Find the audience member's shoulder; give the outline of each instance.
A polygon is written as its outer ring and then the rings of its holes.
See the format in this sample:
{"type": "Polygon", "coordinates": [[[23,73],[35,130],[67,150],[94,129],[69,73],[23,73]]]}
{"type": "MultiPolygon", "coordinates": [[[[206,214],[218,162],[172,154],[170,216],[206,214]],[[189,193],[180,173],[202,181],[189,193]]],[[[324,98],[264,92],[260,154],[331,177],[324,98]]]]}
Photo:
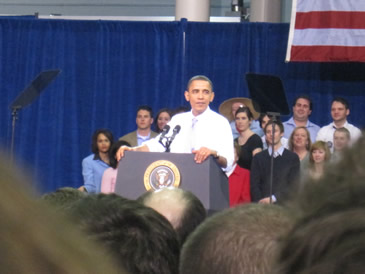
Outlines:
{"type": "Polygon", "coordinates": [[[297,154],[285,148],[284,149],[284,153],[285,153],[287,157],[289,157],[293,160],[298,160],[299,162],[299,158],[297,154]]]}
{"type": "Polygon", "coordinates": [[[94,159],[94,154],[92,154],[88,155],[88,156],[84,158],[82,162],[85,163],[83,162],[87,162],[94,159]]]}

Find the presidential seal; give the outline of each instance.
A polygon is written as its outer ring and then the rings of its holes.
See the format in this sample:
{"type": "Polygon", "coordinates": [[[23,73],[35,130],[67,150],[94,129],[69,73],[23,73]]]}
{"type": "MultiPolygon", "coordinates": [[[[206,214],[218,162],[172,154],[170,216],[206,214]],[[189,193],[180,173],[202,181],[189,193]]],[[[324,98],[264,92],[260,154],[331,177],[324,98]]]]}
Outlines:
{"type": "Polygon", "coordinates": [[[148,166],[144,174],[144,184],[147,191],[152,189],[153,191],[161,189],[168,187],[179,187],[180,183],[180,173],[176,165],[169,161],[165,160],[160,160],[154,162],[148,166]]]}

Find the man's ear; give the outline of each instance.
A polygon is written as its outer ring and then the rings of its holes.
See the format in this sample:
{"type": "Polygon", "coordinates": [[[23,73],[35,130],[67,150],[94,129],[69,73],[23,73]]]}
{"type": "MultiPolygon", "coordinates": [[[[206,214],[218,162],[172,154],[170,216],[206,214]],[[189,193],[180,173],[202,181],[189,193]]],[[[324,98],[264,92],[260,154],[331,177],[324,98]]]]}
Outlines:
{"type": "Polygon", "coordinates": [[[214,92],[211,92],[210,98],[210,102],[212,102],[215,96],[214,92]]]}
{"type": "Polygon", "coordinates": [[[350,113],[350,109],[347,109],[346,112],[347,117],[350,113]]]}
{"type": "Polygon", "coordinates": [[[190,95],[188,91],[185,91],[184,95],[187,102],[188,101],[189,103],[190,99],[190,95]]]}

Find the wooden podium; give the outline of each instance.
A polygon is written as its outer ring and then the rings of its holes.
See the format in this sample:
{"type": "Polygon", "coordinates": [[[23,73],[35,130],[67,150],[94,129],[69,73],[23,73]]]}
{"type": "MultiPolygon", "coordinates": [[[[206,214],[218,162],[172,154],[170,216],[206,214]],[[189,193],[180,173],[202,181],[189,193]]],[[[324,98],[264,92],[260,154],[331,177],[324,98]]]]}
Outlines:
{"type": "Polygon", "coordinates": [[[213,213],[229,207],[229,190],[228,179],[226,175],[219,166],[214,158],[211,155],[207,160],[200,164],[195,163],[193,154],[177,153],[140,152],[126,151],[123,159],[119,162],[117,179],[115,189],[115,193],[129,199],[136,199],[147,190],[144,182],[153,168],[161,163],[167,163],[167,169],[171,169],[168,163],[172,163],[177,168],[180,175],[180,188],[190,191],[196,195],[202,202],[209,214],[213,213]]]}

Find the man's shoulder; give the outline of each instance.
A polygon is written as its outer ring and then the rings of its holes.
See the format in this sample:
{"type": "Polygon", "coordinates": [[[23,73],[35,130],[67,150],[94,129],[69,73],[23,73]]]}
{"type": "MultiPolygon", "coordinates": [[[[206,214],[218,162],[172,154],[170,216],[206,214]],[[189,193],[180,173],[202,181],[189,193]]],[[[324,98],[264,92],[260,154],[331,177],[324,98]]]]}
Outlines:
{"type": "Polygon", "coordinates": [[[265,149],[257,153],[252,157],[258,159],[263,159],[268,157],[269,156],[270,156],[268,152],[268,149],[265,149]]]}
{"type": "Polygon", "coordinates": [[[350,130],[356,131],[360,131],[361,133],[361,130],[357,127],[352,124],[348,123],[346,124],[348,125],[344,126],[350,130]]]}
{"type": "Polygon", "coordinates": [[[156,132],[151,130],[150,138],[153,138],[159,135],[160,134],[156,132]]]}
{"type": "Polygon", "coordinates": [[[333,128],[333,123],[329,123],[331,124],[328,124],[320,128],[319,131],[324,132],[322,131],[326,131],[333,128]]]}
{"type": "Polygon", "coordinates": [[[314,129],[319,130],[321,127],[318,125],[309,120],[308,121],[308,126],[311,127],[316,128],[314,129]]]}
{"type": "Polygon", "coordinates": [[[129,133],[128,133],[123,136],[119,138],[119,141],[126,141],[132,146],[137,146],[137,131],[133,131],[129,133]]]}
{"type": "Polygon", "coordinates": [[[284,127],[286,125],[294,125],[295,127],[294,119],[293,121],[293,117],[293,116],[289,118],[291,119],[286,120],[288,121],[283,122],[284,127]]]}
{"type": "Polygon", "coordinates": [[[119,138],[119,140],[123,140],[131,137],[137,136],[136,131],[132,131],[132,132],[126,134],[119,138]]]}
{"type": "Polygon", "coordinates": [[[284,149],[283,156],[284,156],[293,160],[299,160],[299,158],[297,154],[296,153],[289,150],[285,148],[284,149]]]}

